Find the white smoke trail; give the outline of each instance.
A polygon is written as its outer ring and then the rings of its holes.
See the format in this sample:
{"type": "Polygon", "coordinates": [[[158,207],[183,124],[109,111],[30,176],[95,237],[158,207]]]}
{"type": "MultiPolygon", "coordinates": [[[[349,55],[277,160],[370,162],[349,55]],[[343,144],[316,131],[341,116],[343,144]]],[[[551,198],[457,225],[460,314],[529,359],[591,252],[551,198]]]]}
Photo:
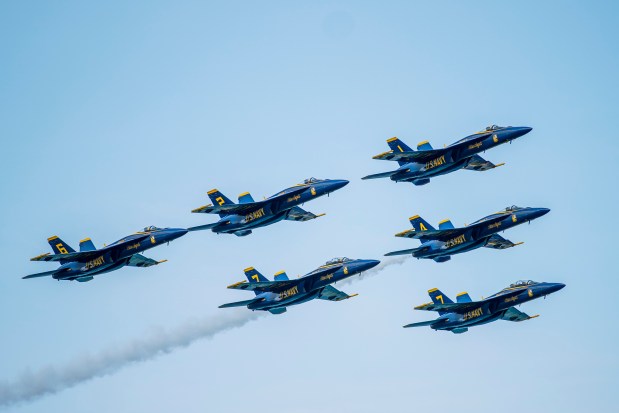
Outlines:
{"type": "Polygon", "coordinates": [[[0,407],[36,399],[45,395],[56,393],[92,379],[112,374],[130,364],[145,361],[187,346],[200,339],[207,339],[227,330],[240,327],[264,314],[245,310],[239,311],[228,311],[216,317],[211,317],[187,323],[175,329],[168,331],[159,330],[121,346],[114,347],[93,355],[86,355],[62,366],[49,366],[34,372],[28,370],[12,382],[0,382],[0,407]]]}
{"type": "Polygon", "coordinates": [[[398,256],[394,257],[388,257],[382,260],[380,264],[371,269],[364,272],[358,276],[348,278],[344,280],[339,283],[345,285],[367,278],[374,276],[378,274],[386,268],[390,266],[403,264],[411,256],[398,256]]]}
{"type": "MultiPolygon", "coordinates": [[[[239,311],[229,310],[219,316],[206,318],[185,324],[171,331],[159,330],[120,346],[114,347],[96,354],[85,355],[62,366],[48,366],[34,372],[27,370],[12,382],[4,381],[0,383],[0,408],[22,402],[31,401],[46,395],[57,393],[95,378],[112,374],[131,364],[145,361],[187,346],[200,339],[209,339],[220,333],[230,329],[239,327],[267,313],[261,312],[248,312],[245,308],[239,311]]],[[[342,281],[342,284],[348,284],[364,278],[375,276],[387,267],[404,263],[408,256],[386,258],[380,264],[357,277],[352,277],[342,281]]]]}

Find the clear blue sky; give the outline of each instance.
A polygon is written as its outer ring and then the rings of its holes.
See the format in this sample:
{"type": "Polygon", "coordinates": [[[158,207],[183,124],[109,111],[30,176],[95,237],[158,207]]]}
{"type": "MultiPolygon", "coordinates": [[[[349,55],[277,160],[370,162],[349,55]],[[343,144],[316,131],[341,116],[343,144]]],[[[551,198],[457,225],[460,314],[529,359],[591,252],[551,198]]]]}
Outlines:
{"type": "Polygon", "coordinates": [[[61,366],[143,336],[154,329],[173,329],[189,320],[222,314],[218,304],[248,298],[224,286],[243,279],[242,269],[251,265],[270,276],[283,268],[291,275],[304,274],[335,255],[379,259],[385,252],[417,246],[417,242],[393,237],[417,213],[433,223],[447,217],[459,226],[512,204],[552,208],[550,215],[503,235],[526,244],[506,251],[480,249],[442,264],[413,260],[341,289],[360,296],[341,303],[313,302],[251,322],[246,326],[35,401],[6,408],[11,412],[242,412],[401,412],[436,410],[577,412],[615,409],[619,379],[616,240],[619,55],[619,10],[615,2],[537,1],[364,2],[350,1],[290,2],[39,2],[4,2],[0,7],[0,177],[3,275],[0,279],[0,382],[49,365],[61,366]],[[22,281],[21,275],[54,269],[54,264],[29,262],[29,258],[50,250],[45,238],[56,234],[74,246],[87,235],[99,246],[146,226],[193,226],[216,219],[188,212],[206,202],[206,191],[216,186],[231,198],[248,189],[258,199],[311,176],[349,179],[352,183],[342,190],[305,206],[327,216],[308,223],[284,222],[255,232],[247,238],[196,232],[144,255],[170,262],[150,269],[127,268],[82,284],[41,279],[22,281]],[[361,177],[393,166],[370,157],[387,149],[385,139],[396,135],[412,146],[423,139],[440,147],[491,124],[534,127],[528,136],[483,155],[507,166],[484,173],[461,171],[421,187],[384,181],[360,181],[361,177]],[[412,308],[427,301],[426,290],[436,286],[452,297],[464,289],[477,299],[522,278],[567,283],[563,291],[520,308],[542,317],[523,323],[498,322],[458,336],[428,329],[401,329],[403,325],[432,317],[412,308]]]}

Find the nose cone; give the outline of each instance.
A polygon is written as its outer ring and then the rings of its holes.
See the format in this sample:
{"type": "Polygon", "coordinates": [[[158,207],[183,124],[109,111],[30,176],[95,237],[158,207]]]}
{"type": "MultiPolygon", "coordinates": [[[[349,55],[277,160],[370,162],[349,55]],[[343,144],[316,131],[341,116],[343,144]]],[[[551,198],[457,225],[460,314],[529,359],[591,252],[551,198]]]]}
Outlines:
{"type": "Polygon", "coordinates": [[[550,294],[558,291],[564,288],[565,286],[565,284],[561,283],[547,283],[546,287],[545,288],[545,294],[550,294]]]}
{"type": "Polygon", "coordinates": [[[543,216],[547,214],[551,210],[548,208],[532,208],[531,212],[530,213],[531,218],[529,219],[535,219],[543,216]]]}
{"type": "Polygon", "coordinates": [[[329,180],[328,183],[327,193],[333,192],[346,186],[349,182],[348,180],[329,180]]]}
{"type": "Polygon", "coordinates": [[[168,229],[165,237],[166,237],[167,241],[171,241],[181,237],[186,234],[189,230],[182,228],[175,228],[171,229],[168,229]]]}
{"type": "Polygon", "coordinates": [[[533,129],[530,127],[514,127],[509,130],[509,134],[508,139],[511,140],[518,138],[530,132],[533,129]]]}
{"type": "Polygon", "coordinates": [[[368,270],[376,266],[381,262],[378,260],[358,260],[358,261],[355,266],[355,271],[358,272],[362,272],[368,270]]]}

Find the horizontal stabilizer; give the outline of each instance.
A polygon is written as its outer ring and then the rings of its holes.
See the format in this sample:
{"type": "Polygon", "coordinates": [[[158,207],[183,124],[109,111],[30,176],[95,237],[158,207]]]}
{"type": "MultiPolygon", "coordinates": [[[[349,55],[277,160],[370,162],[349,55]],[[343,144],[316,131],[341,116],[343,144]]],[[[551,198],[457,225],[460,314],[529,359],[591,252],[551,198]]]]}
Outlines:
{"type": "Polygon", "coordinates": [[[260,299],[255,299],[228,303],[221,305],[217,308],[223,308],[240,307],[244,307],[252,303],[258,302],[262,300],[262,298],[258,298],[260,299]]]}
{"type": "Polygon", "coordinates": [[[440,317],[440,318],[432,320],[421,322],[408,324],[404,326],[402,328],[420,327],[426,326],[430,326],[443,323],[443,322],[447,321],[447,317],[440,317]]]}
{"type": "Polygon", "coordinates": [[[22,277],[22,279],[26,279],[50,276],[57,272],[54,270],[55,271],[50,271],[33,274],[22,277]]]}

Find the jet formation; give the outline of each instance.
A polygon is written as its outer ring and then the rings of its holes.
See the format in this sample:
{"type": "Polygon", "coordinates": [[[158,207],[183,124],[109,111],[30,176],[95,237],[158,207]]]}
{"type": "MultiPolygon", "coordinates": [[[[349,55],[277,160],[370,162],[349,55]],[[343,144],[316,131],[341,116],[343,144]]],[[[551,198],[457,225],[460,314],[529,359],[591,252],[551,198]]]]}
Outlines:
{"type": "Polygon", "coordinates": [[[142,255],[139,253],[159,245],[168,243],[186,234],[189,230],[180,228],[158,228],[154,226],[150,226],[134,234],[125,237],[100,249],[96,248],[90,238],[81,240],[79,246],[81,251],[77,252],[57,236],[52,236],[47,240],[55,254],[46,253],[35,257],[30,261],[58,262],[61,266],[51,271],[28,275],[22,278],[26,279],[49,276],[57,280],[75,280],[79,282],[91,281],[94,276],[116,270],[125,266],[142,267],[149,267],[166,261],[167,260],[157,261],[142,255]]]}
{"type": "Polygon", "coordinates": [[[243,270],[248,280],[229,285],[228,289],[246,290],[253,291],[255,295],[254,299],[224,304],[219,308],[238,307],[246,307],[251,310],[259,310],[268,311],[273,314],[280,314],[286,312],[288,306],[300,304],[315,299],[319,299],[331,301],[339,301],[351,298],[357,295],[349,295],[333,287],[332,284],[375,267],[381,261],[375,260],[340,258],[334,258],[318,268],[303,276],[295,279],[289,279],[286,273],[282,271],[275,274],[274,281],[270,281],[255,269],[251,267],[243,270]]]}
{"type": "Polygon", "coordinates": [[[308,221],[319,217],[325,214],[316,215],[303,209],[298,206],[323,195],[327,195],[347,185],[350,181],[344,180],[337,180],[309,178],[302,183],[285,189],[272,196],[261,201],[255,201],[248,191],[238,196],[239,203],[237,205],[215,188],[207,193],[213,203],[192,210],[193,213],[217,214],[221,217],[217,222],[190,228],[191,230],[200,229],[210,229],[216,233],[234,234],[238,236],[245,236],[251,234],[253,229],[270,225],[282,220],[301,221],[308,221]]]}
{"type": "Polygon", "coordinates": [[[460,169],[464,169],[476,171],[486,171],[503,165],[502,163],[496,165],[482,158],[478,154],[494,147],[514,140],[530,132],[533,128],[527,127],[503,127],[492,125],[481,131],[468,136],[444,148],[434,149],[428,141],[419,142],[416,152],[402,141],[396,137],[386,140],[391,150],[375,156],[372,159],[395,161],[399,163],[399,168],[395,170],[366,176],[362,179],[388,178],[396,182],[410,182],[418,186],[428,184],[431,178],[450,173],[460,169]]]}
{"type": "Polygon", "coordinates": [[[540,217],[551,211],[546,208],[536,208],[511,206],[506,208],[502,211],[489,215],[465,227],[457,228],[448,219],[440,222],[438,231],[418,215],[408,218],[413,228],[396,234],[399,237],[419,239],[422,244],[417,248],[388,252],[385,256],[406,255],[411,255],[416,258],[432,259],[436,262],[444,262],[450,260],[452,255],[467,252],[482,247],[497,249],[505,249],[521,244],[512,242],[502,237],[497,233],[540,217]]]}
{"type": "MultiPolygon", "coordinates": [[[[209,191],[210,204],[194,209],[193,213],[218,214],[219,221],[189,228],[159,228],[152,226],[97,250],[90,237],[80,241],[78,253],[56,235],[47,240],[54,254],[47,253],[34,257],[32,261],[58,262],[60,266],[54,270],[25,276],[24,279],[49,276],[57,280],[91,281],[97,275],[117,270],[125,266],[148,267],[163,263],[141,255],[143,251],[182,237],[189,232],[208,229],[217,234],[233,234],[240,237],[250,235],[254,229],[267,226],[283,220],[308,221],[323,216],[300,208],[304,203],[341,189],[348,184],[347,180],[310,178],[260,201],[255,201],[249,192],[241,193],[236,204],[217,189],[209,191]]],[[[426,185],[432,178],[462,169],[484,171],[502,166],[483,159],[479,154],[494,147],[514,140],[531,132],[531,127],[501,127],[493,125],[441,149],[434,149],[428,141],[420,142],[414,151],[398,138],[390,138],[387,142],[391,150],[373,158],[398,162],[399,169],[367,176],[361,179],[387,178],[396,182],[410,182],[416,185],[426,185]]],[[[282,314],[291,306],[314,300],[339,301],[355,297],[335,288],[333,284],[376,267],[381,261],[368,259],[334,258],[304,276],[290,279],[284,271],[278,272],[272,282],[251,266],[243,271],[248,280],[229,285],[229,289],[253,291],[255,296],[251,299],[223,304],[219,308],[244,307],[253,311],[267,311],[273,314],[282,314]]],[[[538,218],[548,213],[550,209],[512,206],[480,219],[467,226],[456,228],[449,219],[441,221],[436,229],[418,215],[408,218],[413,228],[397,233],[397,237],[417,239],[422,243],[419,247],[389,252],[386,256],[404,255],[441,262],[449,261],[452,255],[467,252],[479,248],[505,249],[520,245],[500,236],[499,232],[538,218]]],[[[456,304],[436,288],[428,291],[432,302],[414,308],[420,310],[439,312],[439,319],[409,324],[403,327],[428,326],[435,330],[446,330],[457,334],[465,332],[471,327],[499,320],[522,321],[534,318],[516,309],[516,305],[553,293],[563,288],[565,284],[528,281],[520,281],[481,301],[472,301],[467,293],[458,294],[456,304]]]]}
{"type": "Polygon", "coordinates": [[[433,302],[414,307],[416,310],[435,311],[439,313],[439,318],[432,320],[405,325],[403,328],[429,326],[435,330],[445,330],[457,334],[467,332],[468,328],[500,320],[519,322],[538,317],[538,315],[530,316],[518,310],[515,306],[553,293],[565,287],[565,284],[559,283],[536,282],[530,281],[519,281],[495,294],[480,301],[472,301],[469,295],[465,292],[458,294],[456,303],[436,288],[427,291],[433,302]]]}

